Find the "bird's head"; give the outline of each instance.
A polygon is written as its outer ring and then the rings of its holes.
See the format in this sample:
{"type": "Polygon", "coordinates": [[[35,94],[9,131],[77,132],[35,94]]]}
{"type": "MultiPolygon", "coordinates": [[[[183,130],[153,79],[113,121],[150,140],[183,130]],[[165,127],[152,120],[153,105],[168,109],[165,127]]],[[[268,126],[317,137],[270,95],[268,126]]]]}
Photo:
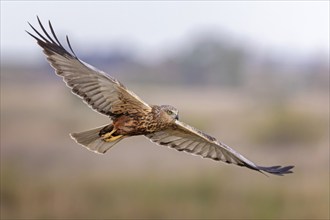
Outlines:
{"type": "Polygon", "coordinates": [[[178,120],[179,118],[178,114],[179,112],[175,107],[168,105],[161,105],[160,107],[163,111],[174,119],[178,120]]]}

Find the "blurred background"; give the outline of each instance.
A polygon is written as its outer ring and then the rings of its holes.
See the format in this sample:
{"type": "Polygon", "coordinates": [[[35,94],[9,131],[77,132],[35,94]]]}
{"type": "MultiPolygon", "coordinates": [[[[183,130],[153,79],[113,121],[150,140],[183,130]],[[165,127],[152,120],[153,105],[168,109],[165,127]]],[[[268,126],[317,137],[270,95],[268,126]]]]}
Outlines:
{"type": "Polygon", "coordinates": [[[329,1],[266,2],[261,1],[241,2],[175,2],[108,2],[104,1],[40,2],[1,1],[1,218],[43,218],[176,218],[201,219],[205,218],[228,219],[329,219],[329,1]],[[150,104],[170,104],[179,108],[181,120],[216,137],[256,163],[262,165],[295,165],[294,174],[281,177],[264,175],[247,169],[212,161],[155,145],[142,136],[123,140],[105,155],[97,155],[77,145],[69,136],[69,132],[82,131],[108,123],[107,117],[95,113],[70,92],[46,61],[38,45],[24,30],[31,31],[28,21],[39,30],[36,15],[46,24],[50,19],[59,39],[64,43],[67,34],[78,57],[115,77],[150,104]]]}

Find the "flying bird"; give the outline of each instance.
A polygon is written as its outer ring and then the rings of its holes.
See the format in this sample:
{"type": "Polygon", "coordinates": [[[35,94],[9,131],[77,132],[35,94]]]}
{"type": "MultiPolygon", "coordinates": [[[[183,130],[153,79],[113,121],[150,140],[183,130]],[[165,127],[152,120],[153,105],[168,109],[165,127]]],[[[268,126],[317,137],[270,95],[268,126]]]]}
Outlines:
{"type": "Polygon", "coordinates": [[[116,79],[88,64],[79,59],[74,52],[71,46],[68,36],[65,37],[70,51],[64,48],[58,39],[49,20],[49,25],[50,33],[46,31],[39,18],[37,17],[41,29],[43,34],[39,32],[29,23],[35,34],[25,31],[35,39],[42,48],[50,64],[55,70],[56,74],[62,77],[67,86],[71,89],[74,94],[78,96],[93,109],[98,112],[107,116],[111,119],[108,124],[86,131],[69,134],[76,142],[89,150],[97,153],[104,154],[117,143],[125,138],[138,135],[143,135],[152,141],[160,145],[168,146],[177,150],[186,152],[215,160],[246,167],[263,173],[265,172],[277,175],[282,175],[292,173],[293,166],[259,166],[249,160],[225,144],[205,133],[183,122],[179,121],[178,111],[175,107],[168,105],[150,105],[145,102],[116,79]]]}

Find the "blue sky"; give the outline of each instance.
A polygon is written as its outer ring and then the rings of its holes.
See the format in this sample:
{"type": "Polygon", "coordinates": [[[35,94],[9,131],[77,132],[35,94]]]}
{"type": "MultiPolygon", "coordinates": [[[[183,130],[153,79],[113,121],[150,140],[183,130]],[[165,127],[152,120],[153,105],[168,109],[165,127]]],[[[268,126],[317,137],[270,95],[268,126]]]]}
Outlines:
{"type": "Polygon", "coordinates": [[[1,1],[1,48],[2,58],[31,54],[32,60],[40,51],[23,30],[30,30],[27,21],[37,26],[36,14],[44,21],[51,20],[59,37],[64,40],[65,33],[69,35],[76,50],[84,51],[93,46],[97,46],[101,49],[108,45],[122,44],[128,46],[137,47],[143,56],[151,57],[160,56],[179,45],[183,44],[196,33],[204,31],[211,31],[219,34],[223,33],[240,39],[252,44],[258,45],[259,50],[281,50],[294,51],[298,54],[306,54],[318,52],[329,53],[329,1],[199,1],[186,2],[168,1],[151,2],[147,1],[92,1],[1,1]]]}

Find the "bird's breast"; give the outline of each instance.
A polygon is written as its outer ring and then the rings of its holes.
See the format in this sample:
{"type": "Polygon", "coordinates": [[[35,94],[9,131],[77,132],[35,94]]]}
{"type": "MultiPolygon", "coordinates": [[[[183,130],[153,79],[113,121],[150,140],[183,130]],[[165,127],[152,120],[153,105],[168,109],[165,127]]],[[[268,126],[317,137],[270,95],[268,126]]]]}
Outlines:
{"type": "Polygon", "coordinates": [[[168,122],[162,117],[161,116],[162,114],[158,112],[150,112],[150,113],[142,115],[123,115],[114,120],[113,124],[116,130],[116,134],[121,135],[126,135],[130,136],[135,135],[144,135],[158,131],[164,129],[168,124],[168,122]]]}

